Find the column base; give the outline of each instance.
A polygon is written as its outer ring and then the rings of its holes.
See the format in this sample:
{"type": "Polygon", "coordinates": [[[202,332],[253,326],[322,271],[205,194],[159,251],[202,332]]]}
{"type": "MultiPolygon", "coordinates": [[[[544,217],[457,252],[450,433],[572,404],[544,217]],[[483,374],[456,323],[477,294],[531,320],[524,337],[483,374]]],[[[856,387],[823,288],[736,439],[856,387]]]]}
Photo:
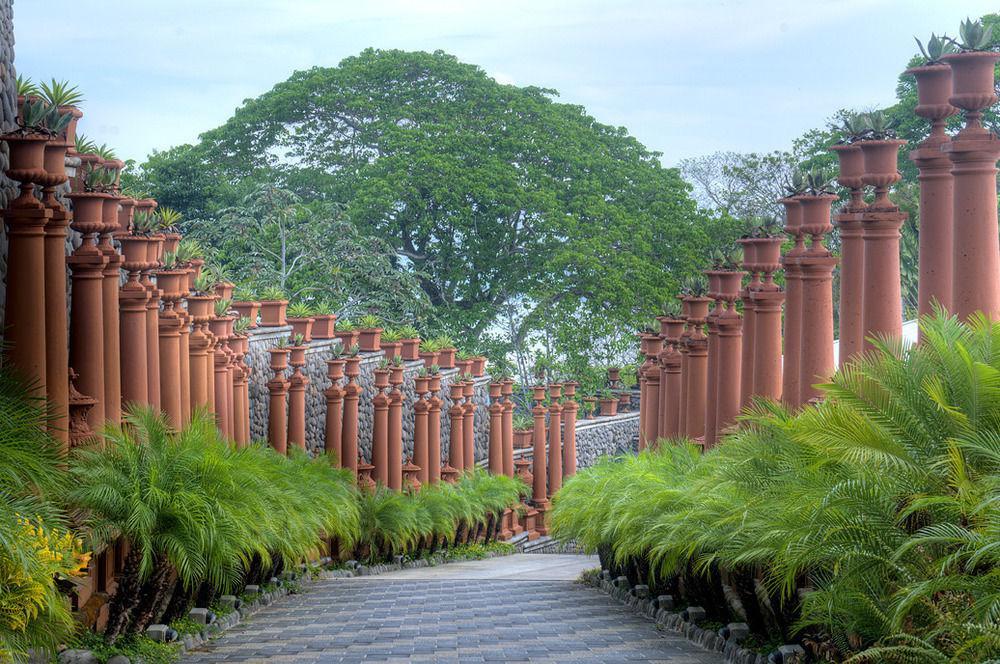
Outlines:
{"type": "Polygon", "coordinates": [[[535,531],[541,536],[548,536],[549,530],[547,523],[548,520],[547,515],[551,510],[551,503],[547,500],[541,501],[533,501],[533,505],[536,512],[535,521],[535,531]]]}

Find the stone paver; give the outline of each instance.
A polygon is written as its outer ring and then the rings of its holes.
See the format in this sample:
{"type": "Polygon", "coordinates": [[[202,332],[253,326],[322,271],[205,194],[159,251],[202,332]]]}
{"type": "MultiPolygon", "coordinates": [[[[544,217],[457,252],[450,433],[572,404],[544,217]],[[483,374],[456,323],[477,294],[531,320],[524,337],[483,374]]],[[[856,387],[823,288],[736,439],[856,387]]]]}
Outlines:
{"type": "Polygon", "coordinates": [[[522,555],[395,572],[374,577],[326,580],[311,585],[304,594],[287,597],[263,610],[187,658],[186,662],[373,662],[668,662],[672,664],[722,664],[721,655],[703,650],[677,635],[660,633],[648,622],[594,589],[573,582],[581,570],[596,566],[596,558],[581,556],[522,555]]]}

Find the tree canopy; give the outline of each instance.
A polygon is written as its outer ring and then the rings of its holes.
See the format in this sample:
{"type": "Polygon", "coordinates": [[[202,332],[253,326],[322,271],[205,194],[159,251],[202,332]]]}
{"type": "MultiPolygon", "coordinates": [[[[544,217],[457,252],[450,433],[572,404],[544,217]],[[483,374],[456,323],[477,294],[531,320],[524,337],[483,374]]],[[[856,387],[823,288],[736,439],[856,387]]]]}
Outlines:
{"type": "Polygon", "coordinates": [[[600,348],[612,357],[634,342],[628,335],[674,293],[680,280],[700,268],[709,248],[735,240],[738,231],[730,218],[699,211],[678,171],[661,165],[660,154],[647,149],[623,129],[601,124],[579,106],[555,102],[555,90],[499,84],[481,69],[447,54],[369,49],[332,67],[301,70],[259,97],[246,101],[225,124],[204,134],[198,144],[151,155],[140,176],[160,200],[194,218],[217,217],[220,209],[235,204],[253,183],[268,182],[295,192],[305,202],[335,203],[360,234],[389,242],[397,269],[415,278],[431,306],[437,326],[471,341],[486,335],[515,352],[564,340],[561,352],[590,357],[600,348]]]}

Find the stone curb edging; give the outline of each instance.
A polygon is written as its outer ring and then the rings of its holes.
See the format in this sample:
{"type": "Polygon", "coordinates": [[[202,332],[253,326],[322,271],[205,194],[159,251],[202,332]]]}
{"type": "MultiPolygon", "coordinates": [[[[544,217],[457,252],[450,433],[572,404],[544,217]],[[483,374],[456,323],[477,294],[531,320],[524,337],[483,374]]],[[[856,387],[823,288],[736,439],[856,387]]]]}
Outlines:
{"type": "Polygon", "coordinates": [[[657,629],[681,634],[689,641],[707,650],[722,653],[727,664],[768,664],[767,656],[740,647],[738,643],[731,640],[725,640],[718,634],[712,631],[703,629],[693,623],[684,621],[680,613],[669,611],[663,608],[657,608],[657,600],[646,597],[639,598],[629,587],[616,585],[606,570],[602,570],[601,574],[588,583],[642,615],[655,622],[657,629]]]}
{"type": "MultiPolygon", "coordinates": [[[[352,578],[362,576],[374,576],[389,572],[438,566],[456,562],[464,562],[470,560],[476,560],[480,558],[465,558],[454,560],[449,560],[440,555],[433,555],[429,559],[421,558],[421,559],[368,566],[358,564],[353,571],[341,569],[324,571],[321,578],[327,579],[346,578],[352,578]]],[[[483,559],[509,556],[519,551],[509,553],[495,552],[487,552],[483,559]]]]}

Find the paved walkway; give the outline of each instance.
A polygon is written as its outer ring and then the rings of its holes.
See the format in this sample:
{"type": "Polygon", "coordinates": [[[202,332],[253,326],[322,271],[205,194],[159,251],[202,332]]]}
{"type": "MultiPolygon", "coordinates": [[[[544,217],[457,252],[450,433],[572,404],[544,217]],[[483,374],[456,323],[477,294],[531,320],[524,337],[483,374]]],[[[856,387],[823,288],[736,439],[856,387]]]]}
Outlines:
{"type": "Polygon", "coordinates": [[[672,664],[722,664],[721,656],[698,648],[679,636],[658,632],[652,624],[594,589],[573,582],[582,570],[598,566],[596,557],[546,554],[521,555],[394,572],[372,577],[325,580],[312,585],[303,594],[287,597],[264,609],[184,661],[193,662],[559,662],[668,662],[672,664]]]}

